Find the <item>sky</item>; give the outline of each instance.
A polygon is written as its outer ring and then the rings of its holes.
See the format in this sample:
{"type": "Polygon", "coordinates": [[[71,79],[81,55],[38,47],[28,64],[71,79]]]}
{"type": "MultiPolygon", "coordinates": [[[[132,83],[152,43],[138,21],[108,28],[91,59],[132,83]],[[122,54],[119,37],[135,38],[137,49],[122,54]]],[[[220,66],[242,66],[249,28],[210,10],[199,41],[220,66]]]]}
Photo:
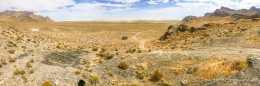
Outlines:
{"type": "Polygon", "coordinates": [[[47,16],[56,21],[68,21],[87,20],[110,19],[168,19],[181,19],[185,17],[190,15],[197,16],[202,16],[208,12],[212,12],[216,9],[220,8],[221,6],[228,7],[234,9],[248,9],[253,6],[260,8],[260,0],[0,0],[0,11],[10,10],[21,11],[28,11],[33,12],[38,15],[47,16]]]}

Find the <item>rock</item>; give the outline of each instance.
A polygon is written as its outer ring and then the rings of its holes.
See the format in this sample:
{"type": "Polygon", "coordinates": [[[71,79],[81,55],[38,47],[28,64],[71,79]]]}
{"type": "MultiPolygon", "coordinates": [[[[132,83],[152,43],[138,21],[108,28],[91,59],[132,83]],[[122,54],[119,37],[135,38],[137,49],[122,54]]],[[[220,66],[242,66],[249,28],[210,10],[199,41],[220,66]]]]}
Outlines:
{"type": "Polygon", "coordinates": [[[85,86],[85,81],[84,80],[80,80],[78,83],[78,86],[85,86]]]}
{"type": "Polygon", "coordinates": [[[174,28],[173,25],[170,25],[168,28],[167,32],[172,32],[170,31],[174,28]]]}
{"type": "Polygon", "coordinates": [[[182,80],[181,83],[182,86],[187,86],[188,82],[187,80],[182,80]]]}
{"type": "Polygon", "coordinates": [[[196,69],[197,68],[187,68],[189,69],[185,72],[188,74],[193,74],[196,69]]]}
{"type": "Polygon", "coordinates": [[[190,28],[186,25],[182,24],[181,23],[177,29],[179,31],[183,32],[189,29],[190,28]]]}
{"type": "Polygon", "coordinates": [[[173,25],[169,25],[171,26],[168,26],[168,28],[166,32],[165,31],[164,35],[159,38],[159,40],[163,40],[167,39],[167,36],[172,34],[172,33],[176,32],[176,28],[175,30],[173,25]]]}
{"type": "Polygon", "coordinates": [[[123,40],[127,40],[129,38],[127,36],[123,36],[122,39],[123,40]]]}
{"type": "Polygon", "coordinates": [[[181,21],[186,22],[191,22],[196,19],[198,18],[195,16],[187,16],[181,21]]]}
{"type": "Polygon", "coordinates": [[[191,27],[189,31],[191,33],[195,32],[196,29],[193,27],[191,27]]]}

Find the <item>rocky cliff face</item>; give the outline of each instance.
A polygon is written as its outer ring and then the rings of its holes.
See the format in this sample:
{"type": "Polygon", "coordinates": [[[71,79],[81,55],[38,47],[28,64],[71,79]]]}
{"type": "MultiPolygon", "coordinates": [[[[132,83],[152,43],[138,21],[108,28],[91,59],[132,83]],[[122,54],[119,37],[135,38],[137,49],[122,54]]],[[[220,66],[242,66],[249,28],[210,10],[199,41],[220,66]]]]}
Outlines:
{"type": "Polygon", "coordinates": [[[0,19],[3,20],[9,20],[22,21],[26,21],[41,22],[54,22],[53,20],[46,16],[47,17],[44,17],[40,15],[36,15],[32,12],[22,11],[10,11],[6,10],[8,11],[0,12],[0,19]]]}

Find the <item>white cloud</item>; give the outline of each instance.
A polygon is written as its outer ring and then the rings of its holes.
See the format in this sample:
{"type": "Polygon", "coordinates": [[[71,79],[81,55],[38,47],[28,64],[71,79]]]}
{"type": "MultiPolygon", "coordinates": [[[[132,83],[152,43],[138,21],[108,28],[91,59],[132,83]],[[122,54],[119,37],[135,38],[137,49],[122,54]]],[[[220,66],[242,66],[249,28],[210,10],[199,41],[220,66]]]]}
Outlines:
{"type": "Polygon", "coordinates": [[[146,3],[151,4],[159,4],[154,1],[155,0],[150,0],[150,1],[146,3]]]}
{"type": "Polygon", "coordinates": [[[23,1],[19,0],[0,0],[0,10],[10,10],[14,8],[16,10],[23,10],[36,11],[47,10],[49,11],[56,10],[60,7],[62,7],[70,5],[74,5],[76,3],[72,0],[21,0],[23,1]]]}
{"type": "Polygon", "coordinates": [[[118,2],[130,4],[133,3],[141,1],[139,0],[107,0],[109,1],[118,2]]]}
{"type": "Polygon", "coordinates": [[[151,0],[146,3],[151,4],[153,4],[164,3],[164,4],[169,2],[169,0],[151,0]]]}

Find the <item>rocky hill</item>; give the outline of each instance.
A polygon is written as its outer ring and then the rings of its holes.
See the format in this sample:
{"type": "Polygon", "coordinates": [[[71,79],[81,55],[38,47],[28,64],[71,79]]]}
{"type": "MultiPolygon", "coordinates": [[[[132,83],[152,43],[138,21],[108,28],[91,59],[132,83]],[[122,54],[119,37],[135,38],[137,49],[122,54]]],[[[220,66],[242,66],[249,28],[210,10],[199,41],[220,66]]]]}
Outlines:
{"type": "Polygon", "coordinates": [[[41,22],[54,22],[54,20],[50,19],[48,16],[44,17],[40,15],[36,15],[32,12],[22,11],[12,11],[6,10],[8,11],[0,12],[0,20],[9,20],[22,21],[26,21],[41,22]]]}
{"type": "Polygon", "coordinates": [[[260,18],[260,8],[257,8],[253,6],[249,9],[243,9],[237,10],[231,9],[227,7],[222,7],[219,9],[217,9],[213,12],[209,13],[205,13],[204,16],[200,17],[193,16],[189,16],[185,17],[182,21],[182,23],[187,24],[191,26],[197,27],[201,26],[206,23],[219,23],[217,24],[232,23],[238,21],[242,19],[255,19],[253,20],[260,18]]]}

